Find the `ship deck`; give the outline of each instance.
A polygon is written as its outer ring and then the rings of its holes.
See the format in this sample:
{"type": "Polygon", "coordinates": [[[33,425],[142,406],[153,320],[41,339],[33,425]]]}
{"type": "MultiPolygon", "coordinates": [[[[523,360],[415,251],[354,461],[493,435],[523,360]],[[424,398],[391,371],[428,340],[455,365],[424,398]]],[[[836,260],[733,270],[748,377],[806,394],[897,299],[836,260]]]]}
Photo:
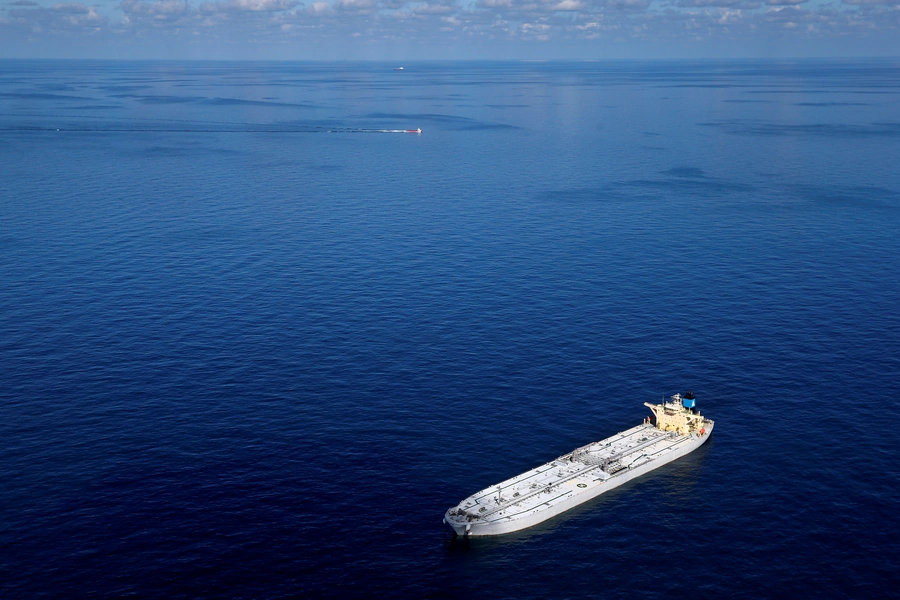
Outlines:
{"type": "Polygon", "coordinates": [[[457,514],[448,517],[458,522],[475,521],[486,523],[516,519],[550,509],[574,496],[599,493],[598,486],[622,473],[652,461],[688,442],[692,436],[679,436],[660,430],[649,424],[642,424],[605,439],[577,449],[552,461],[478,492],[467,498],[456,507],[457,514]]]}

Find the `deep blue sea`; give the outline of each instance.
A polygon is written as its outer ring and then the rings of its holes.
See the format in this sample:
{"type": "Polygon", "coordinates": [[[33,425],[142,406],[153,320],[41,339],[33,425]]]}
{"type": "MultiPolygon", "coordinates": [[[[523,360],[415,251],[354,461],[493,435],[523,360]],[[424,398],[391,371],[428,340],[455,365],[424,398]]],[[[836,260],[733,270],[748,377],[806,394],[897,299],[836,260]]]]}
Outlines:
{"type": "Polygon", "coordinates": [[[900,61],[474,62],[392,64],[0,61],[0,597],[185,598],[651,598],[896,597],[900,588],[900,434],[900,61]],[[473,492],[639,423],[649,412],[641,403],[689,389],[717,425],[712,439],[695,453],[538,527],[500,538],[456,539],[442,523],[443,512],[473,492]],[[423,128],[421,135],[378,131],[423,128]]]}

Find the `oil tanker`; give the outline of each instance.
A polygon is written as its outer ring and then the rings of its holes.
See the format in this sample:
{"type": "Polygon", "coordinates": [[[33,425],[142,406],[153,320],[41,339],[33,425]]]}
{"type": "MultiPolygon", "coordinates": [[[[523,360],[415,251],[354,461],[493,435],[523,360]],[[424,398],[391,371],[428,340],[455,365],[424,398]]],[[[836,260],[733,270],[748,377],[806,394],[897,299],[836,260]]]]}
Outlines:
{"type": "Polygon", "coordinates": [[[653,412],[653,419],[647,417],[642,424],[600,441],[583,446],[550,462],[473,494],[445,512],[444,521],[459,536],[486,536],[506,534],[536,525],[681,457],[700,447],[711,435],[715,423],[699,414],[693,392],[677,394],[660,404],[643,403],[653,412]]]}

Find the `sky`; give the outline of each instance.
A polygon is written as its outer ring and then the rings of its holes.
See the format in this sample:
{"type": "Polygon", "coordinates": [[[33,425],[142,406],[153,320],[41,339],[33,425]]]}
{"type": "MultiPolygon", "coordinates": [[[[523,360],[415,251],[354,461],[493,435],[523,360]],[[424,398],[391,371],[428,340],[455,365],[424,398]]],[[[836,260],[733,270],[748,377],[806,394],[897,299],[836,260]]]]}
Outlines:
{"type": "Polygon", "coordinates": [[[900,56],[900,0],[316,0],[104,0],[100,1],[0,0],[0,58],[30,58],[320,60],[515,59],[721,58],[900,56]]]}

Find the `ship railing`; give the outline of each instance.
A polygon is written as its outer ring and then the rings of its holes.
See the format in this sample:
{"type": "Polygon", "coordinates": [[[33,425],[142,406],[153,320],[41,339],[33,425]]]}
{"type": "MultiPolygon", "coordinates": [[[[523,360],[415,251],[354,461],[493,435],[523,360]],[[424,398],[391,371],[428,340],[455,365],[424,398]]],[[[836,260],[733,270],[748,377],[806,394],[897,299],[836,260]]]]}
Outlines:
{"type": "Polygon", "coordinates": [[[605,471],[607,466],[629,455],[639,451],[667,437],[671,438],[676,436],[674,432],[670,432],[665,435],[657,435],[635,446],[620,452],[601,457],[590,456],[590,450],[587,450],[588,446],[577,449],[572,453],[572,460],[576,460],[588,464],[595,464],[601,466],[605,471]]]}
{"type": "MultiPolygon", "coordinates": [[[[627,450],[602,458],[598,464],[589,464],[586,468],[578,470],[548,485],[542,486],[533,491],[518,497],[511,501],[502,502],[496,507],[477,515],[477,518],[486,518],[507,508],[544,493],[550,493],[553,488],[589,472],[600,468],[605,474],[609,475],[627,468],[623,465],[613,466],[624,457],[639,451],[666,438],[678,437],[674,431],[662,436],[658,435],[627,450]],[[609,467],[612,472],[607,471],[609,467]]],[[[579,462],[586,462],[575,457],[579,451],[589,448],[593,444],[576,449],[568,456],[579,462]]]]}
{"type": "Polygon", "coordinates": [[[541,486],[537,489],[533,491],[519,496],[512,501],[507,501],[499,506],[479,515],[480,518],[486,518],[509,507],[520,504],[524,501],[544,493],[551,493],[553,488],[578,477],[590,471],[597,469],[596,465],[591,465],[586,468],[574,472],[550,484],[541,486]]]}

